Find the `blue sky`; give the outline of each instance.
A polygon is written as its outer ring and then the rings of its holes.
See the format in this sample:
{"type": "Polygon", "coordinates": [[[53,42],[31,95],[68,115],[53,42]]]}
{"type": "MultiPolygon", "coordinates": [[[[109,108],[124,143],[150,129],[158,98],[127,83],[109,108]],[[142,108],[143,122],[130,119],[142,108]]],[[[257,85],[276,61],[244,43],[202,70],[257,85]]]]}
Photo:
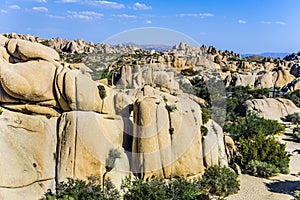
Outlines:
{"type": "MultiPolygon", "coordinates": [[[[82,39],[99,43],[114,35],[127,30],[146,27],[160,27],[166,30],[170,29],[184,34],[194,39],[198,44],[213,45],[219,49],[226,49],[241,53],[282,52],[300,52],[300,0],[294,0],[193,0],[189,1],[177,0],[151,0],[147,1],[141,0],[114,1],[84,0],[3,0],[0,6],[0,33],[7,33],[13,32],[34,35],[46,38],[60,37],[68,39],[82,39]]],[[[140,38],[139,43],[152,43],[155,37],[159,43],[169,44],[172,40],[166,40],[177,36],[158,31],[149,33],[132,32],[133,37],[136,33],[136,38],[140,38]]]]}

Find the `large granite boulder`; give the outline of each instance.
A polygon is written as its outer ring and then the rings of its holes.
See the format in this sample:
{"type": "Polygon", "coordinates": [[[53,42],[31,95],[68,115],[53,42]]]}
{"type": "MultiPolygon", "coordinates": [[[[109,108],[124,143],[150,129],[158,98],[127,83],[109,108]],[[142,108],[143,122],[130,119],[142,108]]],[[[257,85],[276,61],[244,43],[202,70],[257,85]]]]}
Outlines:
{"type": "Polygon", "coordinates": [[[0,116],[0,152],[1,157],[0,168],[1,172],[0,181],[0,199],[12,199],[16,200],[31,199],[38,199],[49,189],[54,189],[55,183],[56,149],[56,142],[57,138],[56,131],[56,126],[57,118],[48,119],[44,116],[33,116],[11,111],[1,108],[3,112],[0,116]]]}
{"type": "Polygon", "coordinates": [[[267,119],[269,119],[281,121],[288,115],[297,112],[295,113],[300,113],[300,108],[297,107],[291,100],[280,98],[269,98],[265,99],[257,99],[247,100],[243,105],[240,110],[241,113],[244,114],[250,111],[253,111],[257,113],[263,117],[267,119]]]}
{"type": "Polygon", "coordinates": [[[145,180],[154,176],[161,178],[180,177],[185,177],[198,174],[204,171],[202,148],[202,139],[200,131],[200,125],[202,124],[201,115],[201,111],[199,105],[185,97],[176,96],[177,100],[173,103],[169,101],[167,96],[161,96],[156,95],[152,96],[146,96],[138,98],[134,105],[134,127],[133,131],[132,158],[132,169],[134,173],[140,176],[145,180]]]}

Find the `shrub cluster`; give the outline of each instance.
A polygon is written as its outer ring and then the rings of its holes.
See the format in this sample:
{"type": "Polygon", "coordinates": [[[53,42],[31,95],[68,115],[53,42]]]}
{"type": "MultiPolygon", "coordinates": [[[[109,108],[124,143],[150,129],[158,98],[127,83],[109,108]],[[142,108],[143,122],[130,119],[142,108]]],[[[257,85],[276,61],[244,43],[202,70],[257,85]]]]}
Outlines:
{"type": "Polygon", "coordinates": [[[294,199],[296,200],[300,200],[300,190],[295,190],[294,193],[294,199]]]}
{"type": "Polygon", "coordinates": [[[224,129],[224,131],[230,133],[230,135],[233,139],[237,141],[241,138],[249,138],[259,133],[261,133],[265,135],[266,136],[275,134],[281,132],[285,130],[284,126],[283,126],[276,121],[275,120],[271,120],[265,119],[261,117],[254,113],[249,113],[244,117],[236,117],[235,121],[233,123],[229,124],[225,124],[224,129]]]}
{"type": "Polygon", "coordinates": [[[294,113],[287,115],[284,120],[284,121],[289,122],[296,123],[300,122],[300,113],[294,113]]]}
{"type": "Polygon", "coordinates": [[[120,199],[131,200],[200,200],[209,200],[211,196],[218,196],[222,198],[235,193],[239,190],[239,182],[234,171],[226,167],[215,166],[206,170],[202,178],[203,179],[191,180],[180,178],[169,180],[160,180],[154,179],[147,181],[143,181],[140,179],[136,179],[132,181],[128,178],[122,181],[121,191],[116,190],[116,189],[109,180],[105,182],[104,188],[102,188],[97,180],[93,177],[87,182],[80,180],[69,179],[65,182],[62,182],[57,185],[55,194],[50,191],[49,190],[41,200],[82,200],[80,199],[91,200],[101,199],[114,200],[120,199]]]}
{"type": "Polygon", "coordinates": [[[224,125],[224,131],[230,133],[230,135],[236,142],[238,149],[239,155],[235,159],[238,164],[244,168],[246,172],[256,176],[267,177],[271,176],[279,172],[284,173],[288,173],[289,162],[289,158],[285,150],[285,145],[277,142],[273,136],[275,133],[281,132],[286,129],[275,120],[268,120],[261,117],[253,113],[249,113],[244,117],[237,117],[233,123],[224,125]]]}
{"type": "Polygon", "coordinates": [[[293,131],[293,136],[299,143],[300,141],[300,127],[298,126],[294,128],[293,131]]]}
{"type": "Polygon", "coordinates": [[[300,107],[300,91],[299,89],[292,92],[288,93],[284,96],[284,97],[291,100],[297,107],[300,107]]]}
{"type": "Polygon", "coordinates": [[[273,176],[278,173],[280,172],[278,168],[272,164],[255,160],[251,160],[246,166],[246,172],[252,175],[261,177],[266,178],[273,176]]]}
{"type": "Polygon", "coordinates": [[[92,175],[90,178],[89,176],[88,182],[81,180],[68,178],[66,182],[62,182],[58,183],[56,187],[56,191],[54,193],[50,190],[48,190],[48,191],[41,200],[84,200],[82,199],[89,200],[103,199],[110,200],[115,200],[120,199],[120,194],[119,192],[111,182],[110,180],[106,180],[103,189],[100,184],[98,179],[92,175]]]}
{"type": "Polygon", "coordinates": [[[276,141],[273,136],[267,137],[261,133],[259,133],[249,138],[245,139],[240,137],[239,141],[238,150],[240,154],[236,159],[237,163],[244,167],[250,164],[251,161],[258,161],[263,162],[274,165],[281,173],[288,173],[289,171],[288,166],[289,168],[289,158],[285,150],[285,144],[281,144],[276,141]]]}

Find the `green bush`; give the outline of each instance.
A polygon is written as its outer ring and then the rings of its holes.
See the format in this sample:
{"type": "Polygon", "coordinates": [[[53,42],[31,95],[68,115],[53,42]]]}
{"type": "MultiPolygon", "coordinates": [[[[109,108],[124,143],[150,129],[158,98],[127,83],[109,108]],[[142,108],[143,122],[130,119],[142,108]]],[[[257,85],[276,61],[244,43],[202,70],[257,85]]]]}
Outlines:
{"type": "Polygon", "coordinates": [[[206,136],[208,133],[208,129],[204,126],[202,126],[200,127],[202,136],[206,136]]]}
{"type": "Polygon", "coordinates": [[[169,180],[161,180],[153,179],[146,182],[138,179],[131,181],[127,178],[123,182],[121,186],[124,194],[124,200],[196,200],[200,199],[204,200],[209,199],[208,194],[204,193],[202,189],[201,183],[198,181],[189,181],[185,179],[181,178],[169,180]]]}
{"type": "Polygon", "coordinates": [[[294,193],[294,199],[296,200],[300,200],[300,190],[295,190],[294,193]]]}
{"type": "Polygon", "coordinates": [[[289,158],[285,150],[285,144],[281,144],[276,141],[274,137],[266,137],[263,133],[258,133],[249,138],[240,138],[238,144],[239,142],[238,148],[239,156],[237,156],[236,160],[238,164],[244,167],[250,163],[250,161],[255,160],[266,163],[271,164],[278,168],[281,173],[288,173],[289,162],[289,158]]]}
{"type": "Polygon", "coordinates": [[[207,169],[204,174],[201,181],[201,187],[208,190],[210,194],[215,195],[222,197],[226,197],[227,196],[238,192],[240,185],[238,179],[238,175],[231,169],[226,167],[214,166],[207,169]]]}
{"type": "Polygon", "coordinates": [[[293,131],[293,136],[296,140],[300,142],[300,127],[298,126],[294,128],[293,131]]]}
{"type": "Polygon", "coordinates": [[[104,86],[103,85],[99,85],[97,86],[99,95],[102,100],[107,96],[107,94],[104,86]]]}
{"type": "Polygon", "coordinates": [[[294,113],[290,114],[285,117],[284,121],[289,122],[295,123],[300,122],[300,113],[294,113]]]}
{"type": "Polygon", "coordinates": [[[57,184],[55,191],[55,193],[53,193],[49,190],[41,200],[83,200],[81,199],[90,200],[102,199],[111,200],[115,200],[120,199],[120,195],[118,190],[113,185],[110,180],[105,180],[105,184],[103,189],[100,184],[98,179],[92,176],[89,178],[88,182],[81,180],[68,178],[66,182],[61,182],[57,184]]]}
{"type": "Polygon", "coordinates": [[[284,97],[291,100],[296,106],[300,107],[300,90],[298,90],[300,89],[296,90],[292,92],[285,95],[284,97]]]}
{"type": "Polygon", "coordinates": [[[265,136],[272,135],[285,130],[284,126],[276,122],[278,121],[265,119],[261,117],[254,113],[250,113],[243,117],[236,117],[235,121],[234,122],[229,124],[225,124],[224,128],[224,131],[230,133],[230,135],[233,139],[237,141],[241,138],[247,138],[251,137],[256,134],[261,133],[263,133],[265,136]]]}
{"type": "Polygon", "coordinates": [[[211,112],[209,108],[205,108],[205,107],[201,109],[202,111],[202,123],[205,124],[208,122],[211,117],[211,112]]]}
{"type": "Polygon", "coordinates": [[[199,183],[196,181],[189,181],[185,179],[181,178],[177,178],[179,179],[174,179],[168,184],[167,195],[167,199],[174,200],[190,200],[203,199],[208,198],[206,194],[203,193],[199,186],[199,183]]]}
{"type": "Polygon", "coordinates": [[[121,187],[124,192],[124,197],[123,195],[124,200],[159,200],[164,199],[167,195],[167,188],[165,182],[161,180],[151,180],[147,182],[142,181],[141,179],[137,179],[133,181],[129,181],[131,180],[127,178],[123,180],[122,185],[121,187]]]}
{"type": "Polygon", "coordinates": [[[185,69],[181,70],[181,72],[180,73],[185,76],[194,76],[198,74],[199,74],[199,72],[194,70],[193,67],[192,67],[185,69]]]}
{"type": "Polygon", "coordinates": [[[266,178],[273,176],[278,173],[280,172],[278,168],[272,164],[270,164],[265,162],[261,162],[256,160],[251,160],[246,166],[246,172],[252,175],[261,177],[266,178]]]}

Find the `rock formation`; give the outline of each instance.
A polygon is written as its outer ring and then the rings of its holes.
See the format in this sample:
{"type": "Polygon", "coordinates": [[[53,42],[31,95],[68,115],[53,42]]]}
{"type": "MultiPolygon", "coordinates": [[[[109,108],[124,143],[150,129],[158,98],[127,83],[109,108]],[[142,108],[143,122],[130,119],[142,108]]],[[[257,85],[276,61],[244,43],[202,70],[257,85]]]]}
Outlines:
{"type": "MultiPolygon", "coordinates": [[[[202,124],[201,107],[193,100],[179,90],[178,83],[174,77],[174,71],[159,63],[153,63],[148,70],[138,70],[140,65],[135,68],[125,66],[121,68],[120,84],[121,88],[114,88],[106,86],[104,81],[97,82],[91,79],[90,70],[83,64],[69,64],[61,61],[58,53],[51,48],[41,44],[39,38],[24,37],[31,41],[26,41],[16,36],[8,38],[0,36],[0,101],[1,105],[0,128],[0,144],[2,159],[0,163],[0,169],[6,172],[0,176],[0,199],[39,199],[48,188],[53,190],[56,183],[64,180],[68,177],[84,179],[93,174],[103,179],[110,177],[116,185],[120,187],[121,179],[132,174],[146,179],[156,176],[162,178],[169,178],[177,176],[186,177],[202,173],[206,167],[216,164],[227,165],[222,129],[215,123],[211,121],[207,125],[209,133],[204,139],[199,128],[202,124]],[[117,149],[121,154],[121,158],[116,160],[116,164],[113,170],[107,171],[106,166],[109,150],[117,149]]],[[[178,57],[166,57],[165,60],[172,60],[170,65],[174,68],[180,68],[190,66],[189,62],[178,57]]],[[[69,51],[82,51],[72,44],[69,51]]],[[[187,47],[181,44],[182,51],[187,47]]]]}
{"type": "Polygon", "coordinates": [[[261,116],[267,119],[277,120],[278,121],[282,121],[287,115],[295,113],[300,113],[300,108],[297,107],[291,100],[280,98],[268,98],[266,99],[257,99],[247,100],[243,105],[243,106],[240,111],[243,114],[247,113],[245,112],[253,111],[257,113],[261,116]]]}

